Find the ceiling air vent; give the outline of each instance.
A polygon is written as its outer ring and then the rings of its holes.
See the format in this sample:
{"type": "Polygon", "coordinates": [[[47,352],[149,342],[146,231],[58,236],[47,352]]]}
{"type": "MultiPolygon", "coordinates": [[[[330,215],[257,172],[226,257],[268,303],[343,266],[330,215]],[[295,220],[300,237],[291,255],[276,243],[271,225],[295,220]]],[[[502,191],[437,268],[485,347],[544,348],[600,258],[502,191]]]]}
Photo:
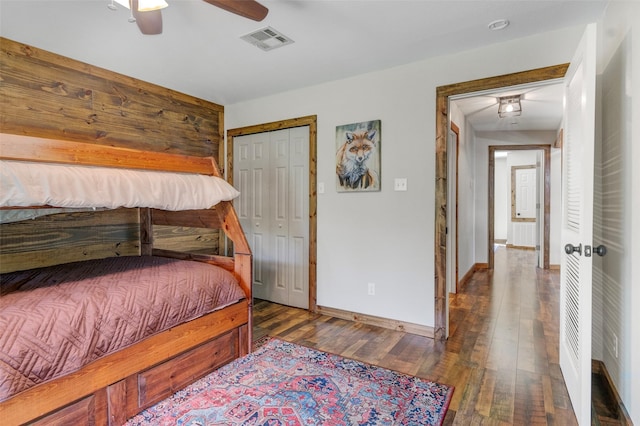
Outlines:
{"type": "Polygon", "coordinates": [[[279,47],[294,43],[293,40],[271,27],[265,27],[241,37],[244,40],[252,44],[265,51],[269,51],[279,47]]]}

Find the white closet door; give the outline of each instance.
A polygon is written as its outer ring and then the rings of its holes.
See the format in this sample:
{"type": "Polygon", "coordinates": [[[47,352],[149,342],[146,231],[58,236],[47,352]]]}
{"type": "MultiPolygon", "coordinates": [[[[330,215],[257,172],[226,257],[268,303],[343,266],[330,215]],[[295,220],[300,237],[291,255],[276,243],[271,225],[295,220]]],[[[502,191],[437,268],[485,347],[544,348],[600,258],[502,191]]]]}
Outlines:
{"type": "Polygon", "coordinates": [[[309,184],[309,128],[307,126],[290,129],[290,163],[289,174],[290,178],[289,189],[289,242],[290,274],[289,305],[307,309],[309,300],[309,184]]]}
{"type": "Polygon", "coordinates": [[[309,188],[309,127],[301,127],[238,137],[234,138],[234,181],[242,193],[236,202],[239,217],[253,252],[254,297],[301,308],[308,308],[309,234],[309,188]]]}
{"type": "Polygon", "coordinates": [[[272,228],[271,243],[271,248],[273,263],[273,271],[272,284],[270,288],[269,300],[283,304],[289,304],[289,291],[290,283],[289,270],[290,266],[289,251],[289,158],[290,145],[288,129],[270,132],[270,148],[271,160],[270,164],[271,184],[269,191],[270,212],[272,228]]]}
{"type": "Polygon", "coordinates": [[[263,133],[234,138],[234,155],[235,163],[234,180],[241,194],[236,201],[236,206],[241,224],[251,247],[253,255],[253,294],[255,298],[268,299],[272,270],[272,251],[270,247],[270,237],[271,233],[269,205],[270,168],[269,153],[270,142],[268,133],[263,133]]]}

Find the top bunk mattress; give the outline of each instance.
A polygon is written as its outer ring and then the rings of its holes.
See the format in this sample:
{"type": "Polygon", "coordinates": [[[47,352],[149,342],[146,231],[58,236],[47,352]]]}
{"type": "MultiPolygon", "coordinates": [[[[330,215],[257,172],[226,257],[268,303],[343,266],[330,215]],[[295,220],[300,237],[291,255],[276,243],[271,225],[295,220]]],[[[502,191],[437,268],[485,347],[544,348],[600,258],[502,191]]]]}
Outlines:
{"type": "Polygon", "coordinates": [[[95,360],[172,327],[234,303],[244,298],[244,293],[231,273],[219,267],[199,262],[148,256],[92,260],[10,273],[0,275],[0,385],[0,402],[35,385],[75,371],[95,360]]]}
{"type": "Polygon", "coordinates": [[[174,173],[170,172],[59,164],[0,160],[0,187],[4,188],[0,195],[0,207],[22,207],[45,206],[72,208],[93,208],[146,207],[173,211],[207,209],[223,201],[231,201],[240,194],[236,189],[220,177],[191,173],[174,173]]]}

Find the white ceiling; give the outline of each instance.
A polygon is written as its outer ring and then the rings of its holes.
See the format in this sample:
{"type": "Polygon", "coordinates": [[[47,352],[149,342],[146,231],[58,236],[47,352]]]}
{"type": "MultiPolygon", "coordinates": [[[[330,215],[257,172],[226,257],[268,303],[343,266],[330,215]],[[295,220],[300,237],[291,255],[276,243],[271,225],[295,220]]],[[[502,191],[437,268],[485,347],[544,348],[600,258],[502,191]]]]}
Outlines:
{"type": "Polygon", "coordinates": [[[557,131],[560,127],[563,114],[563,102],[564,86],[560,81],[553,84],[544,84],[513,87],[452,100],[465,116],[467,120],[473,127],[475,131],[514,131],[547,130],[557,131]],[[520,95],[522,112],[520,116],[500,118],[498,114],[498,97],[520,95]]]}
{"type": "MultiPolygon", "coordinates": [[[[421,0],[261,0],[269,9],[269,15],[259,23],[229,13],[200,0],[167,0],[171,6],[163,10],[164,34],[153,36],[140,35],[136,25],[127,22],[129,11],[119,6],[116,12],[107,9],[110,0],[0,0],[0,34],[5,37],[224,105],[407,63],[438,55],[461,51],[534,34],[595,21],[602,15],[607,0],[518,0],[496,1],[421,0]],[[296,41],[291,45],[265,52],[239,39],[244,35],[268,25],[296,41]],[[512,24],[503,31],[490,31],[486,25],[499,18],[508,19],[512,24]]],[[[476,101],[481,108],[489,107],[486,98],[476,101]]],[[[463,110],[472,110],[472,105],[463,105],[463,110]]]]}

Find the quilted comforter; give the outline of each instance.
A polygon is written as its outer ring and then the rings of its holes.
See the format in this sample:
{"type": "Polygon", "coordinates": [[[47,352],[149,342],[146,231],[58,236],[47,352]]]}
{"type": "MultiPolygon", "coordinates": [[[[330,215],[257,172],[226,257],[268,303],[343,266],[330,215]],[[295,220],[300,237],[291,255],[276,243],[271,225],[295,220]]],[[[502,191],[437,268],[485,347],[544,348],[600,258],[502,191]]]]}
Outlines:
{"type": "Polygon", "coordinates": [[[68,374],[101,357],[133,344],[142,339],[240,300],[246,297],[234,277],[227,271],[218,267],[199,262],[145,256],[141,257],[125,257],[86,261],[0,275],[0,401],[37,384],[68,374]]]}

